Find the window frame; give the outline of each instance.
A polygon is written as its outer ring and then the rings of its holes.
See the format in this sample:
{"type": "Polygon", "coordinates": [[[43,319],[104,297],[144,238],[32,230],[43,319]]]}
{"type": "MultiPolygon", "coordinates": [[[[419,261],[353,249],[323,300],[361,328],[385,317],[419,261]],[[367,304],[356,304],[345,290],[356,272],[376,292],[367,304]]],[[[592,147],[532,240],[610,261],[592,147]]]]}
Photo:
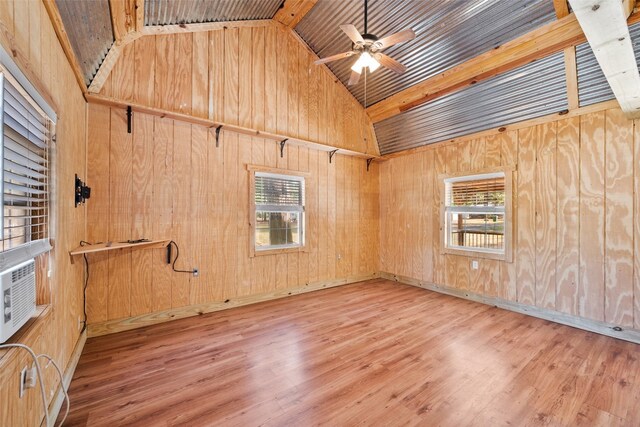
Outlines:
{"type": "Polygon", "coordinates": [[[247,165],[247,169],[249,173],[249,207],[248,218],[250,227],[249,250],[250,257],[266,255],[307,252],[306,237],[307,224],[306,219],[305,201],[303,201],[301,216],[302,231],[301,244],[293,246],[271,247],[260,249],[256,248],[255,234],[256,230],[256,217],[257,207],[255,201],[255,191],[256,173],[261,173],[293,177],[301,180],[303,184],[303,191],[306,191],[306,180],[310,175],[308,172],[266,167],[255,165],[247,165]]]}
{"type": "Polygon", "coordinates": [[[503,261],[511,263],[513,260],[513,227],[514,222],[513,205],[513,176],[514,168],[510,167],[498,167],[448,174],[441,174],[438,176],[440,189],[440,240],[441,254],[445,254],[456,255],[475,258],[483,258],[503,261]],[[461,249],[454,247],[447,246],[447,234],[446,183],[450,179],[471,180],[482,178],[484,176],[503,172],[505,181],[504,228],[504,253],[500,252],[495,252],[479,249],[467,248],[461,249]]]}
{"type": "MultiPolygon", "coordinates": [[[[55,193],[55,136],[58,117],[53,108],[47,102],[43,96],[48,96],[47,92],[42,92],[31,83],[7,54],[4,50],[0,48],[0,72],[2,81],[0,85],[2,101],[0,101],[2,123],[4,127],[4,90],[5,82],[10,83],[13,87],[36,112],[42,116],[47,123],[48,140],[46,149],[47,153],[47,221],[44,225],[46,230],[44,239],[28,240],[12,248],[0,250],[0,272],[26,261],[47,253],[53,249],[52,243],[55,233],[52,227],[52,216],[54,212],[55,201],[53,197],[55,193]]],[[[1,182],[0,189],[2,194],[3,210],[0,216],[3,224],[2,239],[4,239],[4,182],[1,182]]],[[[4,133],[0,142],[0,153],[4,159],[4,133]]]]}

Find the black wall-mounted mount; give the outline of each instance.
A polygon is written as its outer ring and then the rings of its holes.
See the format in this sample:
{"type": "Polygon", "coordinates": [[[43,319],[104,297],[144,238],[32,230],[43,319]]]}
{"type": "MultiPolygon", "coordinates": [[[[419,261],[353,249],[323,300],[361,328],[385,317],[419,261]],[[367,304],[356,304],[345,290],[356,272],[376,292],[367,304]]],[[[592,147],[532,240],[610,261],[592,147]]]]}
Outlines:
{"type": "Polygon", "coordinates": [[[285,145],[288,140],[289,139],[285,139],[281,141],[280,142],[280,155],[282,159],[284,155],[284,151],[285,145]]]}
{"type": "Polygon", "coordinates": [[[86,199],[89,199],[91,194],[91,188],[86,185],[76,174],[74,183],[75,191],[75,207],[82,203],[85,203],[86,199]]]}
{"type": "Polygon", "coordinates": [[[132,132],[132,108],[131,106],[127,106],[127,131],[130,135],[132,132]]]}
{"type": "Polygon", "coordinates": [[[332,163],[332,159],[334,155],[335,155],[338,150],[339,149],[335,149],[337,150],[329,151],[329,163],[332,163]]]}
{"type": "Polygon", "coordinates": [[[216,149],[217,148],[219,147],[219,142],[220,132],[223,126],[224,125],[220,125],[215,128],[216,149]]]}
{"type": "Polygon", "coordinates": [[[368,158],[366,161],[366,169],[368,173],[370,166],[374,159],[375,158],[368,158]]]}

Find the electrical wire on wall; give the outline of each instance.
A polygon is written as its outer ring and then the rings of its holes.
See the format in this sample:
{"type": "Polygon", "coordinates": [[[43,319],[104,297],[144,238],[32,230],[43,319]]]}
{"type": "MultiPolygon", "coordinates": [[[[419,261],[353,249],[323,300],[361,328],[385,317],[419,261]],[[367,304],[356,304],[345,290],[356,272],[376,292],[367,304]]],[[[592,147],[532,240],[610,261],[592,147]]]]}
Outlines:
{"type": "Polygon", "coordinates": [[[32,358],[36,371],[43,405],[45,425],[49,427],[53,425],[52,421],[49,417],[48,407],[43,379],[42,370],[38,359],[42,357],[46,358],[49,362],[45,368],[51,364],[55,367],[60,379],[60,386],[65,397],[66,405],[66,411],[59,425],[59,427],[63,425],[69,413],[70,407],[70,402],[68,393],[65,387],[62,371],[52,357],[46,354],[42,354],[36,355],[34,351],[29,346],[19,343],[12,343],[8,344],[0,344],[0,349],[5,348],[15,348],[24,350],[28,352],[32,358]]]}
{"type": "Polygon", "coordinates": [[[186,270],[176,269],[175,266],[177,259],[178,261],[179,255],[179,248],[176,242],[172,240],[168,243],[167,250],[167,260],[172,266],[172,270],[175,272],[182,273],[186,273],[193,274],[198,272],[194,269],[190,270],[186,270]],[[174,258],[172,263],[171,261],[171,245],[175,246],[176,251],[176,255],[175,260],[174,258]]]}

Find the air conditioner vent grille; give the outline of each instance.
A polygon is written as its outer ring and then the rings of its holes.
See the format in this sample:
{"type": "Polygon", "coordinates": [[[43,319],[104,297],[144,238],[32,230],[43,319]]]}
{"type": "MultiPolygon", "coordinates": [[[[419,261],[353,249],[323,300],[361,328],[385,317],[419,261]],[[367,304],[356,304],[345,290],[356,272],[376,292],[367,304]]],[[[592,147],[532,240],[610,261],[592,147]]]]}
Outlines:
{"type": "Polygon", "coordinates": [[[24,277],[30,274],[35,272],[35,263],[31,263],[23,267],[12,272],[12,282],[15,283],[24,277]]]}
{"type": "MultiPolygon", "coordinates": [[[[17,283],[14,283],[12,287],[12,301],[13,305],[12,308],[13,314],[12,318],[14,327],[24,321],[24,318],[30,316],[35,302],[35,274],[30,275],[25,277],[17,283]]],[[[33,269],[33,264],[31,266],[33,269]]]]}

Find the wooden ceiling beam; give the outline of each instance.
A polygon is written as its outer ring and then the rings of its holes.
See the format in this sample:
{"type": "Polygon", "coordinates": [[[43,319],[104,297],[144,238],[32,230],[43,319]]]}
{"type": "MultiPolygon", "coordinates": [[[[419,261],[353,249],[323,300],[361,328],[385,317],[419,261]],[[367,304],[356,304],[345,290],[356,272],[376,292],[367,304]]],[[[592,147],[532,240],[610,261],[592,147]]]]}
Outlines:
{"type": "Polygon", "coordinates": [[[128,34],[137,30],[138,21],[137,10],[137,0],[109,0],[110,9],[114,36],[116,43],[123,39],[128,34]]]}
{"type": "Polygon", "coordinates": [[[135,0],[135,28],[137,32],[142,31],[143,28],[145,24],[144,21],[144,0],[135,0]]]}
{"type": "Polygon", "coordinates": [[[569,15],[570,14],[567,0],[553,0],[554,10],[555,8],[556,17],[559,19],[563,18],[569,15]]]}
{"type": "Polygon", "coordinates": [[[640,118],[640,74],[636,60],[627,22],[630,11],[630,5],[617,1],[570,0],[570,4],[604,74],[622,110],[629,119],[640,118]]]}
{"type": "MultiPolygon", "coordinates": [[[[399,92],[367,108],[367,111],[374,124],[442,96],[459,90],[495,76],[514,69],[586,41],[586,37],[573,13],[563,18],[545,25],[492,50],[451,68],[426,80],[399,92]]],[[[640,13],[636,13],[630,16],[628,23],[640,22],[640,13]]]]}
{"type": "Polygon", "coordinates": [[[318,0],[285,0],[281,7],[275,15],[273,19],[293,29],[315,5],[318,0]]]}
{"type": "Polygon", "coordinates": [[[43,0],[44,5],[57,37],[61,45],[67,59],[72,69],[77,82],[83,94],[87,94],[87,88],[81,67],[73,49],[58,9],[55,0],[43,0]]]}

